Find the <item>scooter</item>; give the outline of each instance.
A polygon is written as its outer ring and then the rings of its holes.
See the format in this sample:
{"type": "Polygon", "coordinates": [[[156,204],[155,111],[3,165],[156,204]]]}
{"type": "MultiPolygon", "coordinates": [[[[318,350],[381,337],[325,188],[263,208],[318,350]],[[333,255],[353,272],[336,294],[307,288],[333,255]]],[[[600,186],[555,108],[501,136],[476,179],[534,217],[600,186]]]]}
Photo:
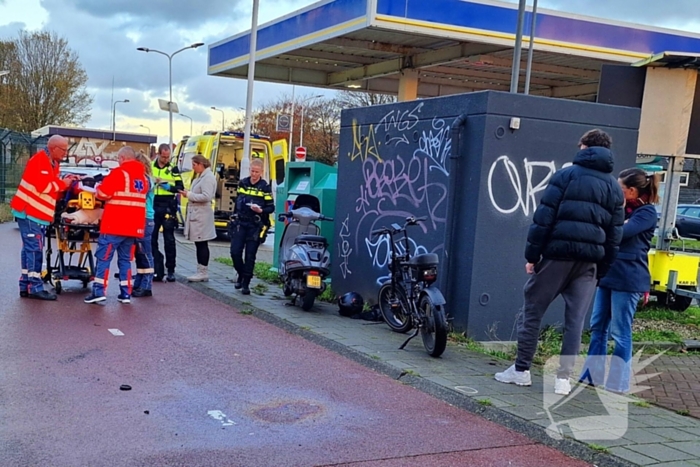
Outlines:
{"type": "Polygon", "coordinates": [[[325,279],[330,273],[330,255],[328,251],[328,241],[320,233],[320,227],[314,222],[319,220],[333,221],[333,219],[320,214],[320,201],[312,195],[298,195],[290,211],[278,214],[278,220],[286,223],[279,247],[279,258],[278,271],[283,284],[283,294],[288,297],[294,295],[291,304],[296,304],[300,299],[302,310],[307,311],[311,309],[317,296],[323,293],[326,287],[325,279]]]}

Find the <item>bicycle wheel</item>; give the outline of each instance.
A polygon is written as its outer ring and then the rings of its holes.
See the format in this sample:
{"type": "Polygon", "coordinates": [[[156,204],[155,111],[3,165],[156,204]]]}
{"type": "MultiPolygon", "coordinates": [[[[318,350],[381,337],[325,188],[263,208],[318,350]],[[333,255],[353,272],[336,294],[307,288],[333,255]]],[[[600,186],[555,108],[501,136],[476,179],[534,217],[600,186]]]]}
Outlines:
{"type": "Polygon", "coordinates": [[[438,357],[443,353],[446,348],[447,340],[447,324],[444,310],[442,306],[436,306],[428,295],[424,294],[419,298],[418,311],[422,316],[423,320],[423,325],[421,328],[421,335],[426,351],[433,357],[438,357]]]}
{"type": "Polygon", "coordinates": [[[412,327],[412,321],[410,311],[410,307],[406,296],[402,289],[392,287],[391,283],[387,283],[381,287],[378,296],[378,305],[385,322],[394,331],[400,333],[407,333],[412,327]]]}

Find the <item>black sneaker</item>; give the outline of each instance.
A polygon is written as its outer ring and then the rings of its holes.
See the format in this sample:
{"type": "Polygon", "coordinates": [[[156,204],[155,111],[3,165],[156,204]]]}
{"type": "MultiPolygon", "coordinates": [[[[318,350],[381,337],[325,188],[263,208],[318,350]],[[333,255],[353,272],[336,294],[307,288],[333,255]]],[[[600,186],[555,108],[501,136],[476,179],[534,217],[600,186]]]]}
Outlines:
{"type": "Polygon", "coordinates": [[[20,291],[19,294],[20,297],[23,298],[28,298],[29,294],[27,291],[20,291]]]}
{"type": "Polygon", "coordinates": [[[97,296],[93,294],[90,294],[90,295],[84,298],[84,303],[91,304],[102,302],[106,300],[106,296],[97,296]]]}
{"type": "Polygon", "coordinates": [[[27,293],[27,298],[34,299],[49,301],[57,300],[57,296],[54,294],[44,290],[42,290],[42,291],[34,293],[27,293]]]}
{"type": "Polygon", "coordinates": [[[164,276],[154,276],[153,278],[153,282],[163,282],[164,280],[164,276]]]}
{"type": "Polygon", "coordinates": [[[117,300],[121,303],[126,304],[130,304],[131,302],[130,298],[132,298],[128,295],[120,294],[117,298],[117,300]]]}
{"type": "Polygon", "coordinates": [[[176,280],[174,273],[175,272],[169,272],[166,277],[167,282],[175,282],[176,280]]]}
{"type": "Polygon", "coordinates": [[[235,290],[236,289],[241,289],[242,287],[242,283],[243,281],[241,276],[239,274],[235,280],[234,285],[235,290]]]}
{"type": "Polygon", "coordinates": [[[133,290],[131,297],[152,297],[152,292],[151,290],[139,289],[141,288],[133,290]]]}

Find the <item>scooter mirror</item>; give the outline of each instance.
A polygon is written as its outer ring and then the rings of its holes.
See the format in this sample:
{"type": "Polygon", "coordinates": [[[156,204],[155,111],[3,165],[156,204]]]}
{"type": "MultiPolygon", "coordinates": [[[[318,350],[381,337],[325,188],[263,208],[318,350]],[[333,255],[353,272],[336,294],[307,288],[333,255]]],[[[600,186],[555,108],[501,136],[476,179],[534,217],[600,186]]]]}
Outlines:
{"type": "Polygon", "coordinates": [[[279,213],[277,219],[279,220],[277,221],[284,222],[286,219],[286,215],[283,213],[279,213]]]}

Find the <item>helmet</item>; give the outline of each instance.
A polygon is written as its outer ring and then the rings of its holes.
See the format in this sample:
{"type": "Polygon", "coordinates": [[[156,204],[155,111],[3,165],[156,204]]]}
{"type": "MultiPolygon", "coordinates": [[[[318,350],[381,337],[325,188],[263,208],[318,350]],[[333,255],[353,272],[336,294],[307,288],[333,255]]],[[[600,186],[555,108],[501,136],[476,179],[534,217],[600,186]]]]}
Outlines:
{"type": "Polygon", "coordinates": [[[361,295],[355,292],[349,292],[339,297],[338,296],[339,314],[343,316],[349,317],[361,313],[363,309],[364,305],[364,301],[361,295]]]}

